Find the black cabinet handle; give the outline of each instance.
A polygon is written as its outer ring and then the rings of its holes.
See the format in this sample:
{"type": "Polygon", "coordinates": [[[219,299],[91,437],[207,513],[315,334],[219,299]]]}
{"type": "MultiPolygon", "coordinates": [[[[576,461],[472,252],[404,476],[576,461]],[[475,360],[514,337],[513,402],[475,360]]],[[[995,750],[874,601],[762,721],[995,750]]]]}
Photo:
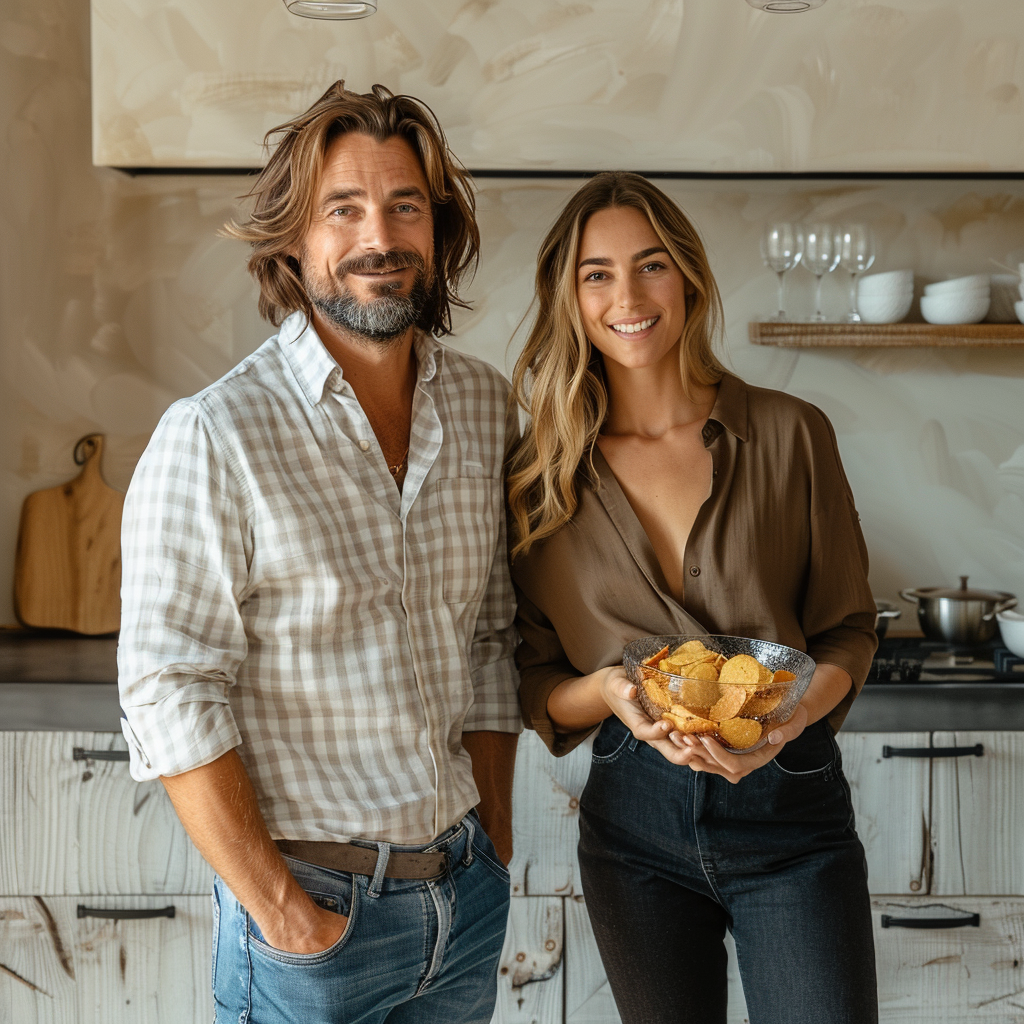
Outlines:
{"type": "Polygon", "coordinates": [[[881,928],[938,929],[944,929],[964,927],[980,927],[980,914],[975,913],[965,916],[946,918],[899,918],[884,914],[881,917],[881,928]]]}
{"type": "Polygon", "coordinates": [[[888,745],[882,747],[882,758],[945,758],[971,756],[980,757],[984,755],[984,745],[979,743],[972,746],[901,748],[895,748],[888,745]]]}
{"type": "Polygon", "coordinates": [[[77,909],[77,915],[79,919],[89,917],[122,920],[136,920],[162,917],[175,918],[175,907],[171,905],[163,908],[149,909],[115,909],[93,908],[78,904],[77,909]]]}
{"type": "Polygon", "coordinates": [[[126,750],[89,750],[79,747],[74,747],[72,753],[73,761],[94,760],[99,761],[126,762],[130,760],[130,753],[126,750]]]}

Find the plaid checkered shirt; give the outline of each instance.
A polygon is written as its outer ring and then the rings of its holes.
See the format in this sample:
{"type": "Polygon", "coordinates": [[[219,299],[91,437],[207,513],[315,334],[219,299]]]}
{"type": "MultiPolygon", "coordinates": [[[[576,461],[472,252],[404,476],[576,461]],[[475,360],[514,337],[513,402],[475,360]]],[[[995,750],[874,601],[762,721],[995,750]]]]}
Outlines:
{"type": "Polygon", "coordinates": [[[400,493],[351,386],[304,317],[293,313],[278,333],[218,382],[166,411],[136,469],[125,503],[122,530],[122,623],[118,653],[120,696],[134,779],[185,773],[238,747],[273,837],[337,842],[355,838],[404,844],[424,844],[456,822],[479,800],[461,734],[479,730],[517,733],[521,727],[514,664],[514,598],[508,570],[501,475],[512,422],[506,410],[507,384],[495,369],[421,334],[415,339],[418,379],[414,398],[407,475],[400,493]]]}

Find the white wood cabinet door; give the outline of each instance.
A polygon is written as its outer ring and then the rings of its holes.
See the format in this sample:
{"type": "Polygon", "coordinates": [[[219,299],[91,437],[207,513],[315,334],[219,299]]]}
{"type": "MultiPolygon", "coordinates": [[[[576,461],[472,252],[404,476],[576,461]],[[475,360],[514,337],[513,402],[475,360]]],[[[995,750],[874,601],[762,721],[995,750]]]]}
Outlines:
{"type": "Polygon", "coordinates": [[[931,893],[946,895],[1024,893],[1024,732],[953,732],[933,734],[933,746],[957,751],[981,747],[981,756],[972,755],[937,758],[932,763],[933,821],[932,834],[935,862],[931,893]]]}
{"type": "Polygon", "coordinates": [[[881,1024],[1024,1024],[1024,899],[961,898],[941,900],[931,897],[871,901],[875,934],[881,1024]],[[926,919],[962,920],[973,913],[979,915],[978,927],[907,928],[898,925],[926,919]],[[882,927],[884,914],[891,927],[882,927]]]}
{"type": "Polygon", "coordinates": [[[929,733],[841,733],[837,737],[842,752],[844,772],[850,784],[857,830],[866,851],[871,892],[882,894],[916,894],[928,892],[931,860],[930,827],[929,758],[884,756],[886,746],[895,751],[929,747],[929,733]]]}
{"type": "Polygon", "coordinates": [[[213,1014],[210,974],[212,916],[209,898],[172,896],[99,897],[0,898],[0,1020],[6,1024],[203,1024],[209,1024],[213,1014]],[[100,910],[155,910],[174,905],[175,916],[136,920],[78,917],[78,905],[100,910]]]}
{"type": "Polygon", "coordinates": [[[0,831],[4,853],[0,860],[0,895],[53,895],[140,893],[207,894],[210,890],[212,873],[188,839],[160,782],[138,783],[131,779],[126,761],[103,760],[100,755],[126,750],[122,736],[112,733],[20,732],[4,734],[4,779],[0,789],[0,831]]]}
{"type": "Polygon", "coordinates": [[[498,971],[497,1001],[491,1024],[561,1024],[563,1017],[564,984],[563,957],[565,930],[562,899],[557,897],[523,897],[512,899],[508,926],[498,971]]]}
{"type": "Polygon", "coordinates": [[[579,828],[579,800],[589,775],[592,743],[586,741],[566,756],[557,758],[550,753],[534,731],[525,731],[518,742],[513,797],[514,854],[510,867],[513,896],[535,896],[548,895],[571,896],[582,893],[576,856],[579,828]]]}

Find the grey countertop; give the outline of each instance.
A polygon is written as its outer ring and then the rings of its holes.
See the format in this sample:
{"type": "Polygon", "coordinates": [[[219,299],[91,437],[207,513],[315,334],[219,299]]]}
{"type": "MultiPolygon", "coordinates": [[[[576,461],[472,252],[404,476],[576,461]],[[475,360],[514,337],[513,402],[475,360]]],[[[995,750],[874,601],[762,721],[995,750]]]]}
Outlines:
{"type": "Polygon", "coordinates": [[[45,631],[0,629],[0,683],[117,683],[116,657],[117,637],[113,636],[92,637],[45,631]]]}
{"type": "MultiPolygon", "coordinates": [[[[856,700],[844,727],[846,731],[872,732],[980,731],[1024,730],[1024,686],[1024,682],[1009,684],[957,683],[867,686],[856,700]]],[[[0,682],[0,730],[53,730],[120,731],[117,691],[115,683],[0,682]]]]}

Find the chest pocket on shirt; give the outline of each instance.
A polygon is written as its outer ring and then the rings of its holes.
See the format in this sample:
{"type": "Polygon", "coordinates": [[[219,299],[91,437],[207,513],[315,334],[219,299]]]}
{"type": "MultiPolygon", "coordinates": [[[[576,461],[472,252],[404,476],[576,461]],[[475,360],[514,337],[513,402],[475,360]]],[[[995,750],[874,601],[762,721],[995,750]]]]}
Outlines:
{"type": "Polygon", "coordinates": [[[498,534],[499,516],[503,515],[501,481],[487,477],[460,477],[439,480],[437,484],[442,519],[444,524],[442,580],[444,602],[455,605],[476,602],[482,597],[489,577],[498,534]]]}

